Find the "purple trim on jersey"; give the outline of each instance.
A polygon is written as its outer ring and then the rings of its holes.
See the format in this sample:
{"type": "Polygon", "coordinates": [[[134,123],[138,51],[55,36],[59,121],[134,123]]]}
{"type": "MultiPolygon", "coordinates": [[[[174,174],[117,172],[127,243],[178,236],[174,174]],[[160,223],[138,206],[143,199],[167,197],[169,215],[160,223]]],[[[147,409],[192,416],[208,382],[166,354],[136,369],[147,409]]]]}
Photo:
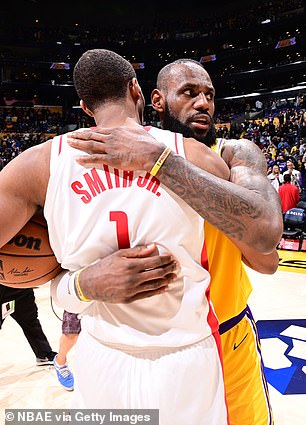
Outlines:
{"type": "Polygon", "coordinates": [[[59,146],[58,155],[60,155],[62,150],[62,147],[63,137],[61,134],[59,141],[59,146]]]}
{"type": "Polygon", "coordinates": [[[220,324],[219,329],[219,333],[222,334],[230,330],[231,329],[240,322],[247,313],[248,307],[246,307],[241,313],[224,322],[220,324]]]}

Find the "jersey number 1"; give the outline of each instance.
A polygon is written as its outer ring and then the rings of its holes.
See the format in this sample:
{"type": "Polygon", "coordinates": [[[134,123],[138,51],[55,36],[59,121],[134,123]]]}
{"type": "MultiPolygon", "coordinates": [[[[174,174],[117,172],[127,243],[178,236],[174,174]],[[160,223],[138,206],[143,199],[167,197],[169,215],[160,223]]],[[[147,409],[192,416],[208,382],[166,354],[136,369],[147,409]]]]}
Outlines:
{"type": "Polygon", "coordinates": [[[116,228],[118,247],[119,249],[123,249],[130,248],[130,244],[128,228],[128,219],[127,214],[121,211],[111,211],[110,214],[110,221],[112,221],[116,222],[116,228]]]}

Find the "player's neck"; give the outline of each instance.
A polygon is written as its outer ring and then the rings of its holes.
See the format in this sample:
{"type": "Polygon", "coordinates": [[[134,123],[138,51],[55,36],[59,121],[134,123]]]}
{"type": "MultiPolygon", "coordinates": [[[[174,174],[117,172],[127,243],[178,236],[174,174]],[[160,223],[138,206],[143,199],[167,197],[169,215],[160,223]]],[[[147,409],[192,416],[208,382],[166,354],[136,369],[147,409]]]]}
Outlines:
{"type": "Polygon", "coordinates": [[[102,108],[95,113],[95,120],[98,127],[106,127],[127,126],[133,126],[138,123],[135,112],[135,109],[131,109],[122,107],[122,105],[111,104],[106,107],[102,108]]]}

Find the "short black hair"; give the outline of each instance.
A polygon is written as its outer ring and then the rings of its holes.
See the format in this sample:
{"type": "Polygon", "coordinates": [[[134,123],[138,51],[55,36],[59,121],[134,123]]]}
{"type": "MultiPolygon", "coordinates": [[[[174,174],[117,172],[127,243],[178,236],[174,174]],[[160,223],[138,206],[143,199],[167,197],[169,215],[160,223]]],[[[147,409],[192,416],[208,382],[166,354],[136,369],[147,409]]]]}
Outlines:
{"type": "Polygon", "coordinates": [[[284,182],[291,182],[291,178],[290,174],[284,174],[283,176],[284,182]]]}
{"type": "Polygon", "coordinates": [[[104,103],[109,100],[118,100],[125,97],[128,84],[136,75],[135,71],[130,62],[118,54],[112,51],[104,49],[92,49],[83,53],[76,64],[73,73],[74,85],[79,98],[82,99],[90,110],[94,111],[96,107],[104,103]]]}
{"type": "Polygon", "coordinates": [[[167,85],[167,81],[172,70],[176,65],[183,64],[188,64],[190,63],[195,64],[201,67],[201,68],[205,69],[203,65],[199,62],[193,59],[185,58],[181,58],[183,59],[178,59],[164,66],[159,72],[157,77],[157,81],[156,85],[157,89],[161,90],[166,91],[167,85]]]}

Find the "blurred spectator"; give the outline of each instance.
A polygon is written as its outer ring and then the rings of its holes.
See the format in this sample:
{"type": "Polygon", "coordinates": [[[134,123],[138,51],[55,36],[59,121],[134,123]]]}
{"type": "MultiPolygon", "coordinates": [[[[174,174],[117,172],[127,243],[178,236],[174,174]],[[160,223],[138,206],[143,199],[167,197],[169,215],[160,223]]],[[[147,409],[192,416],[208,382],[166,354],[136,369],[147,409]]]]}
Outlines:
{"type": "Polygon", "coordinates": [[[63,314],[62,329],[62,334],[60,339],[59,350],[53,361],[58,380],[59,382],[66,390],[71,391],[74,389],[74,377],[68,365],[67,358],[68,354],[76,343],[79,334],[81,330],[81,326],[80,321],[77,314],[68,312],[64,310],[63,314]]]}
{"type": "Polygon", "coordinates": [[[267,167],[270,168],[274,167],[275,161],[272,157],[272,156],[271,152],[266,151],[265,154],[266,159],[267,163],[267,167]]]}
{"type": "Polygon", "coordinates": [[[19,324],[36,358],[36,362],[37,366],[53,365],[53,359],[57,353],[53,351],[46,336],[43,331],[41,324],[38,317],[38,310],[36,305],[34,292],[32,288],[13,288],[2,285],[0,285],[0,303],[1,307],[0,316],[0,330],[5,319],[10,316],[19,324]]]}
{"type": "Polygon", "coordinates": [[[257,111],[261,111],[263,106],[263,104],[258,98],[255,103],[255,106],[257,111]]]}
{"type": "Polygon", "coordinates": [[[289,144],[285,139],[284,137],[281,137],[280,142],[279,142],[277,147],[279,151],[281,151],[287,154],[289,154],[290,149],[290,145],[289,144]]]}
{"type": "Polygon", "coordinates": [[[290,174],[286,174],[285,176],[284,174],[284,184],[280,186],[278,191],[280,198],[283,214],[284,214],[290,209],[295,208],[300,200],[300,196],[298,188],[292,184],[291,183],[291,178],[290,174]]]}
{"type": "Polygon", "coordinates": [[[279,154],[276,159],[276,163],[279,167],[280,168],[280,172],[282,173],[286,170],[287,164],[287,163],[285,159],[283,154],[279,154]]]}
{"type": "Polygon", "coordinates": [[[291,183],[298,188],[299,192],[301,191],[300,184],[300,171],[296,170],[294,165],[292,161],[291,160],[287,160],[286,164],[287,168],[287,169],[284,173],[283,171],[283,176],[286,176],[284,175],[289,174],[291,179],[291,183]]]}
{"type": "Polygon", "coordinates": [[[277,147],[275,143],[277,143],[277,139],[278,140],[276,136],[274,136],[269,142],[268,146],[267,147],[267,152],[270,152],[272,156],[273,159],[275,160],[277,152],[277,147]]]}
{"type": "Polygon", "coordinates": [[[271,173],[267,175],[267,177],[270,181],[272,185],[272,186],[276,189],[277,193],[279,188],[283,182],[283,177],[281,173],[280,172],[279,166],[275,164],[272,168],[272,172],[271,173]]]}
{"type": "Polygon", "coordinates": [[[306,150],[306,137],[305,137],[301,139],[300,140],[299,155],[302,156],[305,154],[306,150]]]}
{"type": "Polygon", "coordinates": [[[293,157],[294,161],[297,162],[298,162],[299,158],[299,152],[300,142],[298,141],[296,141],[292,147],[290,151],[290,156],[293,157]]]}

